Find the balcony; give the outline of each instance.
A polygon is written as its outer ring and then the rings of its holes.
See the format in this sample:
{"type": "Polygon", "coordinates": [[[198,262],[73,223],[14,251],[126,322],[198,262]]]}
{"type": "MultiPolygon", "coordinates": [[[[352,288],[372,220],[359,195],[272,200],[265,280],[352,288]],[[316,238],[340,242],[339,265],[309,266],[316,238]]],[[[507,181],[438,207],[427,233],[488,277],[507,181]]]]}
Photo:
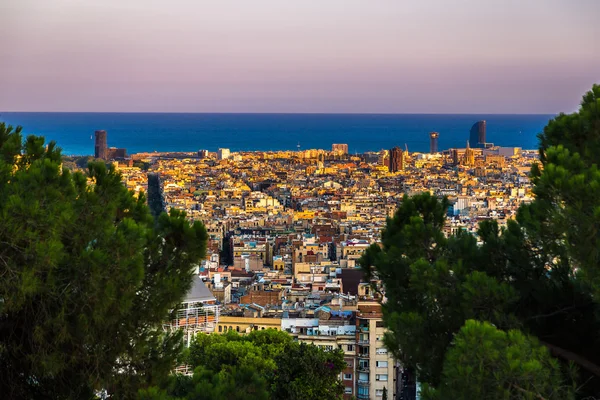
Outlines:
{"type": "Polygon", "coordinates": [[[364,340],[366,339],[359,339],[358,342],[359,345],[365,346],[369,346],[370,344],[369,340],[368,339],[364,340]]]}
{"type": "Polygon", "coordinates": [[[359,393],[357,395],[357,399],[364,400],[369,400],[369,397],[370,399],[368,392],[367,394],[363,394],[359,393]]]}
{"type": "Polygon", "coordinates": [[[369,372],[370,369],[369,366],[358,366],[358,371],[361,372],[369,372]]]}
{"type": "Polygon", "coordinates": [[[198,331],[213,332],[219,320],[220,308],[216,305],[203,305],[205,306],[177,310],[173,319],[164,328],[190,330],[196,332],[198,331]]]}
{"type": "Polygon", "coordinates": [[[369,330],[369,327],[364,325],[360,325],[362,326],[359,326],[359,330],[362,332],[367,332],[368,334],[369,330]]]}
{"type": "Polygon", "coordinates": [[[369,359],[370,357],[369,353],[358,353],[358,357],[360,358],[364,358],[369,359]]]}
{"type": "Polygon", "coordinates": [[[359,379],[357,382],[359,386],[369,386],[370,382],[367,380],[363,380],[359,379]]]}

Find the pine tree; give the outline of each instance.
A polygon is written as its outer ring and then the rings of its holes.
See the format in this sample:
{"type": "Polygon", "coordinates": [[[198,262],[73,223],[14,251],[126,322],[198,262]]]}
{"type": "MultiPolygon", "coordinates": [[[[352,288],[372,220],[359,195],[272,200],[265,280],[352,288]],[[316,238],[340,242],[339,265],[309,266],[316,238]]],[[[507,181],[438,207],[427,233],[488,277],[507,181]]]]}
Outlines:
{"type": "Polygon", "coordinates": [[[471,393],[485,393],[485,398],[569,398],[575,386],[577,397],[596,396],[600,391],[600,345],[597,339],[600,328],[600,232],[600,85],[595,85],[583,98],[579,111],[569,115],[562,114],[551,120],[540,136],[540,165],[534,165],[531,172],[536,200],[520,208],[515,221],[510,219],[502,230],[494,220],[481,223],[476,236],[463,232],[445,238],[443,232],[448,201],[425,194],[405,198],[382,234],[382,246],[371,246],[359,262],[369,279],[381,279],[387,300],[383,307],[384,319],[389,331],[385,338],[386,345],[406,367],[414,368],[420,381],[428,385],[431,393],[445,393],[454,398],[471,393]],[[505,373],[492,352],[505,352],[512,339],[519,341],[514,348],[535,349],[530,355],[513,352],[512,364],[537,363],[533,387],[524,388],[521,383],[510,382],[508,393],[492,379],[487,379],[490,373],[505,373]],[[491,340],[485,349],[458,347],[458,338],[475,343],[477,339],[505,337],[491,340]],[[469,357],[472,351],[478,351],[488,368],[477,369],[481,362],[469,357]],[[476,328],[478,321],[491,323],[496,331],[476,328]],[[547,358],[549,353],[560,362],[560,367],[547,358]],[[577,366],[578,376],[573,375],[570,365],[577,366]],[[449,366],[449,359],[458,364],[449,366]],[[464,369],[456,374],[458,366],[464,369]]]}
{"type": "Polygon", "coordinates": [[[89,162],[86,175],[62,169],[60,149],[52,141],[45,147],[43,137],[29,136],[24,142],[20,131],[0,122],[0,392],[3,398],[70,399],[92,398],[96,390],[105,389],[116,398],[132,398],[140,387],[165,379],[181,346],[178,334],[164,334],[161,325],[170,311],[179,303],[191,285],[192,267],[205,255],[207,232],[199,222],[189,225],[183,212],[164,213],[155,221],[149,212],[144,195],[136,197],[123,186],[119,173],[101,163],[89,162]]]}

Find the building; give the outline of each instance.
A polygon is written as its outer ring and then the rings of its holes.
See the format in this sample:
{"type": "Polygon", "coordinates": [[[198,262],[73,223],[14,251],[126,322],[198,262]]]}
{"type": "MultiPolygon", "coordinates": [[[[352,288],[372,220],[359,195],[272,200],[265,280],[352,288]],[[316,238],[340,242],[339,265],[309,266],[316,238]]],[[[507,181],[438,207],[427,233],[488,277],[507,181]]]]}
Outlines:
{"type": "Polygon", "coordinates": [[[199,150],[197,153],[199,158],[202,159],[210,158],[209,157],[209,151],[207,150],[199,150]]]}
{"type": "Polygon", "coordinates": [[[245,296],[241,296],[240,303],[243,304],[257,304],[261,306],[276,305],[281,305],[283,301],[284,295],[284,291],[280,290],[249,290],[245,296]]]}
{"type": "Polygon", "coordinates": [[[99,159],[108,160],[107,134],[106,130],[95,130],[95,152],[94,156],[99,159]]]}
{"type": "Polygon", "coordinates": [[[475,123],[471,128],[469,141],[472,147],[477,148],[484,148],[486,141],[486,120],[482,120],[475,123]]]}
{"type": "Polygon", "coordinates": [[[222,304],[226,304],[231,303],[231,291],[232,287],[231,283],[223,279],[220,273],[214,273],[212,281],[205,283],[217,301],[222,304]]]}
{"type": "MultiPolygon", "coordinates": [[[[346,363],[346,367],[339,376],[344,388],[344,400],[355,398],[356,388],[357,365],[356,354],[356,327],[354,315],[352,311],[338,312],[333,310],[327,306],[321,306],[315,310],[314,316],[317,318],[295,319],[282,319],[282,328],[291,333],[299,342],[314,345],[327,351],[331,351],[335,349],[341,349],[344,353],[344,360],[346,363]]],[[[390,390],[390,397],[392,393],[390,390]]]]}
{"type": "Polygon", "coordinates": [[[173,330],[182,329],[184,333],[184,343],[188,346],[193,336],[200,332],[210,333],[214,332],[219,321],[219,314],[220,308],[216,304],[216,299],[199,276],[194,274],[192,286],[178,309],[175,311],[173,319],[164,328],[173,330]]]}
{"type": "Polygon", "coordinates": [[[281,317],[270,317],[272,318],[247,316],[240,315],[238,316],[223,316],[219,319],[217,331],[219,333],[224,333],[228,331],[235,331],[243,334],[258,330],[272,329],[279,330],[281,329],[282,321],[281,317]]]}
{"type": "Polygon", "coordinates": [[[127,150],[124,148],[119,148],[111,147],[107,149],[107,154],[106,159],[110,160],[119,159],[123,159],[127,158],[127,150]]]}
{"type": "Polygon", "coordinates": [[[381,305],[376,301],[359,301],[357,305],[356,324],[356,341],[357,373],[356,380],[357,386],[356,399],[377,399],[382,398],[384,387],[387,391],[389,398],[396,398],[398,379],[401,370],[396,364],[393,358],[383,344],[383,337],[386,330],[383,323],[381,305]]]}
{"type": "Polygon", "coordinates": [[[475,164],[475,156],[474,151],[470,146],[470,144],[468,140],[467,143],[464,155],[464,160],[463,164],[466,166],[474,166],[475,164]]]}
{"type": "Polygon", "coordinates": [[[389,152],[389,171],[394,173],[399,171],[403,169],[404,165],[403,161],[404,155],[402,150],[398,147],[393,147],[389,152]]]}
{"type": "Polygon", "coordinates": [[[332,144],[332,152],[335,153],[343,155],[348,154],[348,144],[332,144]]]}
{"type": "Polygon", "coordinates": [[[217,158],[218,160],[222,160],[229,159],[230,155],[230,149],[226,148],[219,148],[217,154],[217,158]]]}
{"type": "Polygon", "coordinates": [[[439,133],[437,132],[432,132],[429,134],[430,138],[430,153],[433,154],[437,153],[438,151],[438,143],[439,133]]]}

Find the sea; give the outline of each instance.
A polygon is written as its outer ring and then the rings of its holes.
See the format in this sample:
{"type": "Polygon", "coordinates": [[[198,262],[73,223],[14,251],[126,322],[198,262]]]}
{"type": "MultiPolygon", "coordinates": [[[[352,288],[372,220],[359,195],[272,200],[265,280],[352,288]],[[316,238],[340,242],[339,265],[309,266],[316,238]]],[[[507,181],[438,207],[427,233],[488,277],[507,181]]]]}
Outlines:
{"type": "Polygon", "coordinates": [[[500,146],[520,147],[524,149],[538,149],[537,136],[554,115],[448,114],[245,114],[211,113],[56,113],[0,112],[0,122],[23,127],[23,133],[44,136],[47,141],[53,140],[62,148],[64,155],[89,155],[94,153],[94,130],[106,130],[108,146],[126,148],[129,154],[141,152],[186,152],[202,150],[215,151],[219,148],[228,148],[232,151],[271,151],[280,150],[331,149],[332,143],[346,143],[351,154],[388,149],[398,146],[411,152],[429,152],[429,132],[439,132],[438,146],[439,150],[466,146],[471,126],[479,120],[487,120],[487,141],[500,146]]]}

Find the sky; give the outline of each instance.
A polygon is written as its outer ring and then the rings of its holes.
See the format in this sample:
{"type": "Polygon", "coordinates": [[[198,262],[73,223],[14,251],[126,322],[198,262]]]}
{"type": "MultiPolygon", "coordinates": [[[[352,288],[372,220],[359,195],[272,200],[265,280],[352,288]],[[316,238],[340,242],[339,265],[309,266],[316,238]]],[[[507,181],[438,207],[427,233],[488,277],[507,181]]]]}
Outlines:
{"type": "Polygon", "coordinates": [[[551,113],[576,111],[582,95],[600,80],[600,0],[141,0],[0,0],[0,111],[188,112],[395,113],[551,113]]]}

